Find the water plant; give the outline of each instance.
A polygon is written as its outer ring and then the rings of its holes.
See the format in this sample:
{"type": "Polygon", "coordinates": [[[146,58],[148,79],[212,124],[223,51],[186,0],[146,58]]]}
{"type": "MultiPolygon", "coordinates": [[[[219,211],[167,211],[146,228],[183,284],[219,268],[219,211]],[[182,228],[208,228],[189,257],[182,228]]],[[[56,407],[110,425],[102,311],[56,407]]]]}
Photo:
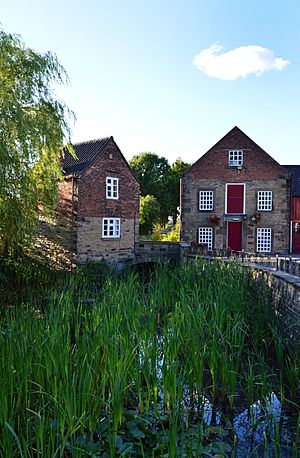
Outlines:
{"type": "MultiPolygon", "coordinates": [[[[299,407],[300,382],[299,377],[300,357],[296,350],[291,351],[271,302],[267,287],[256,283],[247,269],[233,262],[209,261],[200,258],[196,262],[177,265],[160,265],[145,275],[133,270],[120,274],[105,268],[105,272],[92,265],[71,275],[43,277],[38,294],[34,294],[29,281],[16,302],[2,303],[0,327],[0,369],[2,377],[0,388],[1,415],[0,422],[0,456],[49,457],[186,456],[227,456],[240,450],[241,456],[260,456],[264,448],[279,456],[283,448],[293,456],[299,456],[298,449],[300,424],[298,414],[288,426],[274,410],[278,411],[278,399],[294,413],[299,407]],[[250,440],[247,446],[243,441],[243,436],[250,440]]],[[[36,289],[37,282],[32,281],[32,288],[36,289]]]]}

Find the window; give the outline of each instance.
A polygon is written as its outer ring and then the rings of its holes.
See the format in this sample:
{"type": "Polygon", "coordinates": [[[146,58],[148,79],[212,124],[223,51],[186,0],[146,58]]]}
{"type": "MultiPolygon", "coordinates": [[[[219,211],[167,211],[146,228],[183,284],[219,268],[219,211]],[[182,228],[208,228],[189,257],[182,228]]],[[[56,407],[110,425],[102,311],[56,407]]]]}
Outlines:
{"type": "Polygon", "coordinates": [[[272,191],[258,191],[257,206],[257,210],[262,211],[271,211],[272,209],[272,191]]]}
{"type": "Polygon", "coordinates": [[[209,251],[213,250],[212,249],[213,235],[213,229],[208,227],[200,227],[198,230],[198,240],[199,244],[202,244],[207,245],[209,251]]]}
{"type": "Polygon", "coordinates": [[[257,252],[271,252],[271,235],[272,231],[271,228],[258,228],[257,231],[257,252]]]}
{"type": "Polygon", "coordinates": [[[106,198],[111,199],[118,199],[119,197],[119,179],[117,178],[110,177],[106,177],[106,198]]]}
{"type": "Polygon", "coordinates": [[[102,233],[102,237],[105,238],[119,238],[120,236],[120,218],[103,218],[102,233]]]}
{"type": "Polygon", "coordinates": [[[199,210],[213,210],[213,191],[200,191],[199,194],[199,210]]]}
{"type": "Polygon", "coordinates": [[[243,150],[229,150],[229,166],[242,166],[243,164],[243,150]]]}

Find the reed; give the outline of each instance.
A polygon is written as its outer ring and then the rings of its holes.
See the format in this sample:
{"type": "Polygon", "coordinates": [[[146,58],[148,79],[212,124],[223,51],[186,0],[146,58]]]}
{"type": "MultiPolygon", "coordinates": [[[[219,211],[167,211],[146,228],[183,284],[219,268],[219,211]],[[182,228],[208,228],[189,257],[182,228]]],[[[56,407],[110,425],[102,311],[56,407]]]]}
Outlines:
{"type": "MultiPolygon", "coordinates": [[[[160,265],[146,276],[133,271],[122,274],[90,265],[70,276],[56,276],[43,274],[42,279],[30,269],[30,278],[38,280],[40,294],[36,294],[36,281],[27,281],[25,289],[15,295],[21,301],[1,309],[0,336],[0,371],[2,379],[0,386],[1,415],[0,422],[0,455],[32,457],[95,456],[200,456],[225,452],[236,445],[221,441],[213,435],[214,418],[206,413],[209,404],[215,413],[220,409],[232,420],[242,405],[252,411],[252,428],[257,424],[253,406],[257,400],[264,402],[273,391],[292,401],[297,409],[299,390],[299,353],[290,351],[272,307],[267,288],[256,284],[247,270],[233,262],[209,262],[200,258],[194,264],[160,265]]],[[[280,454],[280,430],[273,425],[270,434],[261,438],[262,448],[271,445],[280,454]]],[[[294,457],[299,433],[299,420],[292,439],[294,457]]]]}

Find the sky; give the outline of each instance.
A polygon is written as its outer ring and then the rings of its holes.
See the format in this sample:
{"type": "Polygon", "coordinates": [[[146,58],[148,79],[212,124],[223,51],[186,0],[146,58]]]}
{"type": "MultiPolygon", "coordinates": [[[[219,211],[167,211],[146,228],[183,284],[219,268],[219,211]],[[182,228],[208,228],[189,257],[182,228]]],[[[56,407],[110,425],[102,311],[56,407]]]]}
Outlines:
{"type": "Polygon", "coordinates": [[[149,151],[165,157],[172,163],[179,157],[186,162],[193,163],[236,125],[281,164],[300,164],[300,0],[294,0],[122,0],[0,0],[0,23],[6,32],[20,34],[26,45],[41,53],[48,51],[54,52],[68,73],[70,84],[57,90],[57,96],[63,99],[76,114],[77,120],[72,126],[74,143],[112,135],[128,160],[140,152],[149,151]]]}

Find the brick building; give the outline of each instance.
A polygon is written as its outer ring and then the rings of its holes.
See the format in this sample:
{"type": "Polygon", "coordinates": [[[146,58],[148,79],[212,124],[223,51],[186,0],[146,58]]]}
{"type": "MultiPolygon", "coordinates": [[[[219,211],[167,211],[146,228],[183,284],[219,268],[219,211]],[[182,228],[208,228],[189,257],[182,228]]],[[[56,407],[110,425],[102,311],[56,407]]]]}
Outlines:
{"type": "Polygon", "coordinates": [[[274,253],[288,253],[290,248],[291,179],[290,171],[280,165],[267,153],[237,127],[234,127],[183,174],[181,182],[181,200],[182,240],[188,242],[206,246],[209,251],[214,249],[221,250],[229,248],[235,251],[274,253]]]}
{"type": "Polygon", "coordinates": [[[139,184],[122,153],[112,137],[77,144],[73,146],[78,158],[73,158],[67,150],[64,155],[63,164],[65,180],[59,184],[59,205],[56,212],[56,217],[52,222],[42,219],[39,244],[48,245],[52,251],[49,255],[57,254],[61,259],[61,263],[67,259],[67,263],[84,262],[88,259],[114,261],[118,262],[135,259],[135,244],[139,236],[139,184]]]}
{"type": "Polygon", "coordinates": [[[292,178],[292,194],[291,211],[290,234],[290,249],[291,253],[300,254],[300,165],[284,165],[283,167],[288,170],[291,174],[292,178]]]}

